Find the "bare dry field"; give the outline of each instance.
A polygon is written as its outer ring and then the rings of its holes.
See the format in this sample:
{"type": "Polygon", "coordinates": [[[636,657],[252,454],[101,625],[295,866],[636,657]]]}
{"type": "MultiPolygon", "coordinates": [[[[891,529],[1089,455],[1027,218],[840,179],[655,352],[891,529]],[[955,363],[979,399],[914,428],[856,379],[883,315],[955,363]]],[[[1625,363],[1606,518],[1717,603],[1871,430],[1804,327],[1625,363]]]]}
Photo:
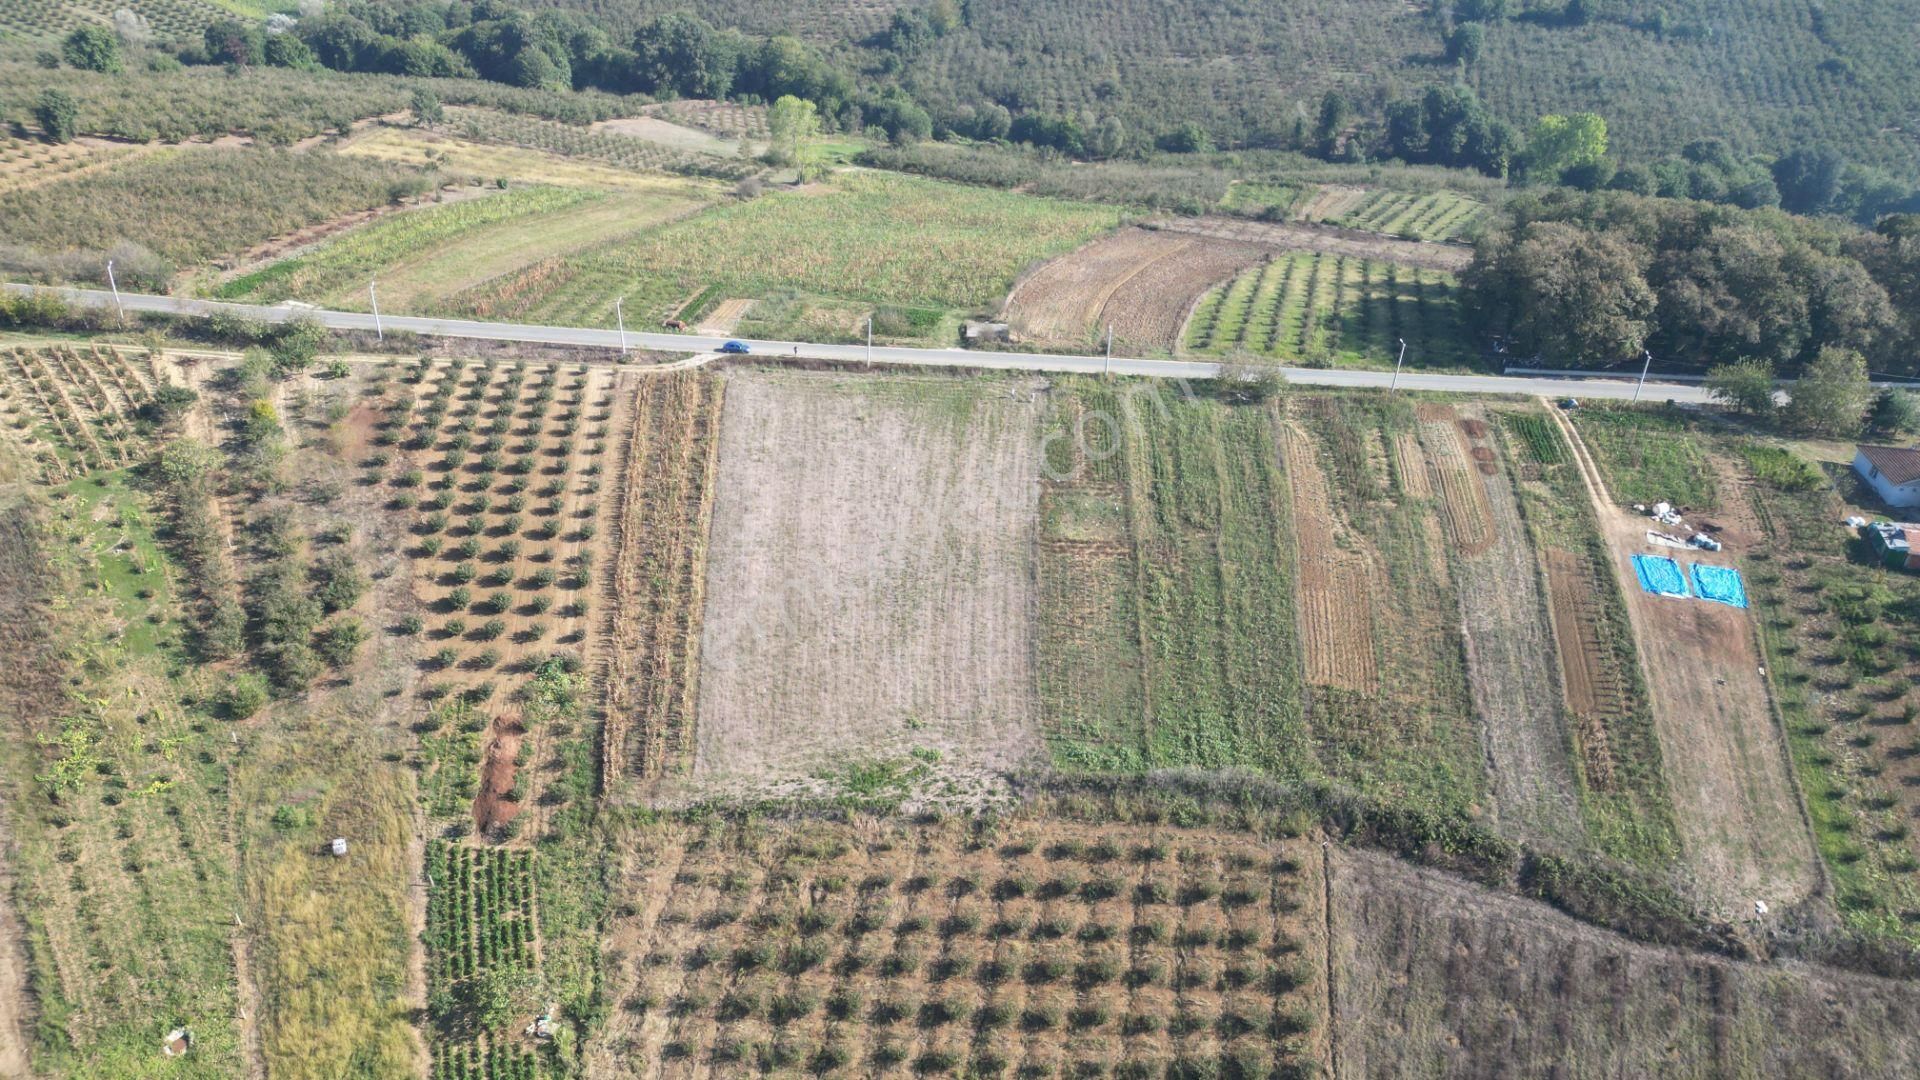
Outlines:
{"type": "Polygon", "coordinates": [[[1241,244],[1215,244],[1147,229],[1131,228],[1098,239],[1067,255],[1047,263],[1022,279],[1009,296],[1004,315],[1021,338],[1039,343],[1082,345],[1104,336],[1106,325],[1113,324],[1116,343],[1136,347],[1172,349],[1193,303],[1212,286],[1261,259],[1261,249],[1241,244]]]}
{"type": "Polygon", "coordinates": [[[1335,849],[1331,856],[1330,949],[1334,974],[1333,1073],[1348,1076],[1649,1076],[1682,1077],[1760,1076],[1853,1077],[1912,1075],[1920,1068],[1920,1002],[1907,985],[1792,963],[1760,965],[1644,946],[1570,919],[1541,904],[1493,893],[1371,853],[1335,849]]]}
{"type": "Polygon", "coordinates": [[[1038,757],[1033,662],[1038,486],[1038,406],[1026,398],[938,379],[868,380],[798,374],[745,373],[729,380],[710,545],[693,780],[707,784],[829,777],[910,754],[954,777],[1008,770],[1038,757]]]}
{"type": "Polygon", "coordinates": [[[675,149],[723,155],[737,151],[737,143],[728,141],[700,129],[668,121],[655,116],[637,116],[600,121],[590,126],[593,131],[605,131],[655,142],[675,149]]]}
{"type": "MultiPolygon", "coordinates": [[[[1764,679],[1750,611],[1702,601],[1657,597],[1644,592],[1633,578],[1628,556],[1645,549],[1646,520],[1615,505],[1577,432],[1563,418],[1556,421],[1571,444],[1613,557],[1647,680],[1682,845],[1701,900],[1728,915],[1749,914],[1756,899],[1777,907],[1807,897],[1818,884],[1815,854],[1764,679]]],[[[1735,548],[1719,553],[1689,552],[1689,561],[1737,566],[1735,548]]]]}

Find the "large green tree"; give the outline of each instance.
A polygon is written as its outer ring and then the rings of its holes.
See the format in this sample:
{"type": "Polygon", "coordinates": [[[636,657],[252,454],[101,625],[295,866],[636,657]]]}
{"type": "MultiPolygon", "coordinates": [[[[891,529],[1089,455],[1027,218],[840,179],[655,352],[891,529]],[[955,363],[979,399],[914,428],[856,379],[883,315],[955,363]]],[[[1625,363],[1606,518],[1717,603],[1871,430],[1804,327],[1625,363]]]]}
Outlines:
{"type": "Polygon", "coordinates": [[[1709,393],[1717,400],[1745,413],[1756,415],[1769,415],[1775,407],[1774,367],[1767,360],[1747,359],[1730,364],[1716,366],[1709,370],[1706,385],[1709,393]]]}
{"type": "Polygon", "coordinates": [[[74,67],[104,73],[117,73],[123,70],[120,42],[111,30],[98,26],[83,26],[73,31],[63,42],[61,54],[66,63],[74,67]]]}
{"type": "Polygon", "coordinates": [[[1506,323],[1520,353],[1537,353],[1554,363],[1604,362],[1639,355],[1649,333],[1657,298],[1643,275],[1646,253],[1620,236],[1556,222],[1538,222],[1526,226],[1518,236],[1484,243],[1469,278],[1469,287],[1493,298],[1499,312],[1485,312],[1506,323]]]}
{"type": "Polygon", "coordinates": [[[1857,351],[1827,346],[1806,368],[1791,390],[1786,416],[1792,427],[1806,434],[1848,438],[1858,435],[1864,426],[1866,415],[1874,397],[1865,360],[1857,351]]]}
{"type": "Polygon", "coordinates": [[[57,143],[70,142],[77,133],[78,121],[78,107],[74,98],[65,91],[58,88],[48,88],[43,90],[37,101],[34,112],[35,119],[48,139],[57,143]]]}

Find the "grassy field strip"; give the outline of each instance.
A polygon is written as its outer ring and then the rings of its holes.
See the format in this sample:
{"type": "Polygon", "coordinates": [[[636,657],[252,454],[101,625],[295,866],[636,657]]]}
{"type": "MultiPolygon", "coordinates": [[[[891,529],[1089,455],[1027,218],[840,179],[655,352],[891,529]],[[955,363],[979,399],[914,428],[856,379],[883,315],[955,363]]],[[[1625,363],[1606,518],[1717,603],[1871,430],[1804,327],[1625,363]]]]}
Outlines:
{"type": "Polygon", "coordinates": [[[310,253],[295,256],[224,283],[215,293],[217,298],[269,303],[297,296],[310,302],[338,293],[349,281],[362,293],[370,277],[409,253],[463,240],[468,233],[524,214],[537,214],[572,206],[597,197],[589,192],[557,188],[525,188],[384,217],[323,244],[310,253]]]}
{"type": "Polygon", "coordinates": [[[1456,592],[1447,537],[1439,520],[1441,505],[1408,403],[1341,396],[1315,396],[1286,402],[1288,417],[1316,444],[1312,462],[1292,463],[1291,469],[1317,465],[1324,474],[1330,524],[1343,558],[1364,558],[1375,573],[1329,583],[1335,591],[1372,587],[1369,601],[1377,690],[1362,694],[1336,685],[1312,688],[1307,716],[1324,773],[1365,792],[1442,812],[1463,812],[1486,805],[1488,777],[1469,695],[1456,592]]]}
{"type": "MultiPolygon", "coordinates": [[[[494,278],[511,273],[542,259],[577,251],[604,241],[608,237],[641,231],[700,209],[705,201],[679,192],[630,190],[620,191],[545,212],[504,220],[450,245],[444,244],[380,271],[383,304],[390,294],[395,312],[443,312],[447,298],[494,278]]],[[[337,295],[336,306],[351,310],[362,294],[357,288],[347,288],[337,295]]]]}

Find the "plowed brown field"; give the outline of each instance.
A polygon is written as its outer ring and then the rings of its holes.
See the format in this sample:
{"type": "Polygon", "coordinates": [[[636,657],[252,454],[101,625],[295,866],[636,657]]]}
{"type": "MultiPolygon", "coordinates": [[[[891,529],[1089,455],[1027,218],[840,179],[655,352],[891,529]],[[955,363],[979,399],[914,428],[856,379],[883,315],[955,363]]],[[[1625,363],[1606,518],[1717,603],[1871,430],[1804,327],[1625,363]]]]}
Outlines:
{"type": "Polygon", "coordinates": [[[1256,245],[1215,242],[1135,227],[1104,237],[1040,267],[1017,284],[1006,303],[1005,316],[1018,336],[1033,343],[1083,346],[1104,337],[1106,325],[1112,324],[1116,346],[1172,350],[1192,306],[1211,287],[1264,258],[1266,250],[1256,245]]]}
{"type": "Polygon", "coordinates": [[[1317,461],[1312,441],[1291,424],[1281,428],[1281,448],[1292,492],[1300,571],[1298,609],[1305,675],[1314,684],[1368,692],[1378,689],[1372,598],[1379,584],[1374,558],[1353,549],[1357,537],[1338,538],[1324,471],[1317,461]]]}

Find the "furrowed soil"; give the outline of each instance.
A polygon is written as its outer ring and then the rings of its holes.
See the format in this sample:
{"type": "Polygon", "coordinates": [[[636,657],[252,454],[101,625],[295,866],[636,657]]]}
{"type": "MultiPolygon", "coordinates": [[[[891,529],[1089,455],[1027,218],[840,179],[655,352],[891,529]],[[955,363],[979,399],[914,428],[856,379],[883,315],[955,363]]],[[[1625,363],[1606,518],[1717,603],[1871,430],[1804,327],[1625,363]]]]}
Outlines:
{"type": "MultiPolygon", "coordinates": [[[[1615,505],[1574,426],[1555,418],[1572,447],[1609,546],[1645,672],[1681,844],[1699,901],[1728,916],[1750,914],[1756,900],[1778,907],[1809,896],[1818,884],[1816,857],[1765,683],[1750,611],[1698,600],[1660,597],[1643,592],[1632,573],[1629,555],[1645,551],[1648,520],[1615,505]]],[[[1738,550],[1732,544],[1723,552],[1688,551],[1686,560],[1724,566],[1738,565],[1738,550]]]]}
{"type": "Polygon", "coordinates": [[[978,834],[959,821],[932,826],[861,817],[845,822],[667,824],[644,828],[628,840],[612,890],[624,914],[615,919],[608,959],[609,1022],[587,1049],[587,1076],[596,1078],[713,1076],[801,1070],[956,1075],[1133,1075],[1240,1075],[1246,1067],[1312,1076],[1324,1060],[1326,988],[1319,936],[1325,924],[1322,857],[1311,843],[1161,826],[1088,824],[1021,812],[978,834]]]}
{"type": "Polygon", "coordinates": [[[1333,1056],[1338,1076],[1797,1076],[1852,1077],[1912,1075],[1920,1068],[1920,1003],[1909,985],[1794,963],[1754,964],[1645,946],[1581,923],[1537,903],[1494,893],[1372,853],[1335,849],[1331,855],[1330,945],[1334,988],[1333,1056]]]}
{"type": "Polygon", "coordinates": [[[1336,527],[1324,473],[1315,459],[1313,442],[1291,425],[1282,431],[1280,452],[1286,464],[1292,495],[1300,567],[1299,606],[1304,673],[1310,683],[1369,693],[1377,688],[1373,597],[1378,588],[1377,553],[1364,540],[1336,527]]]}
{"type": "Polygon", "coordinates": [[[1561,688],[1553,679],[1555,645],[1528,535],[1507,470],[1497,462],[1485,421],[1469,415],[1456,425],[1459,436],[1468,442],[1469,457],[1496,472],[1477,476],[1493,539],[1483,551],[1461,551],[1454,560],[1469,680],[1489,769],[1496,826],[1507,834],[1527,840],[1578,844],[1581,828],[1561,688]]]}
{"type": "Polygon", "coordinates": [[[1265,251],[1254,245],[1218,243],[1133,227],[1099,239],[1034,271],[1016,285],[1003,311],[1016,336],[1032,343],[1081,346],[1102,337],[1111,324],[1116,345],[1137,349],[1173,349],[1192,305],[1210,288],[1263,258],[1265,251]]]}
{"type": "Polygon", "coordinates": [[[754,372],[729,378],[708,562],[693,781],[703,788],[782,780],[871,782],[875,770],[908,760],[940,766],[940,794],[970,800],[995,776],[1032,760],[1041,750],[1036,727],[1033,655],[1038,484],[1038,409],[1030,391],[1003,383],[987,391],[945,379],[871,380],[754,372]]]}

